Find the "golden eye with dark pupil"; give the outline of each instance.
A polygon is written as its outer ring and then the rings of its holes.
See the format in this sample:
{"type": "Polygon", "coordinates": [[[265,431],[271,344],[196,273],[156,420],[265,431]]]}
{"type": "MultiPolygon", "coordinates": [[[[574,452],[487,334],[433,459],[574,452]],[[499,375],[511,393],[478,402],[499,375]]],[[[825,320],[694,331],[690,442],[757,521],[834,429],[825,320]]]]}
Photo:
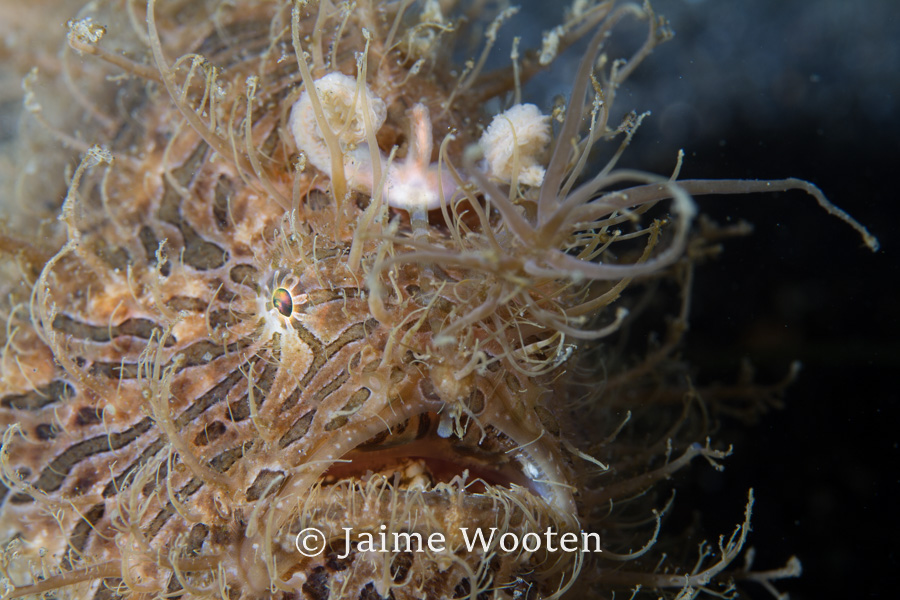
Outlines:
{"type": "Polygon", "coordinates": [[[273,293],[272,300],[273,307],[282,315],[285,317],[290,317],[293,310],[293,303],[291,295],[285,288],[279,288],[273,293]]]}

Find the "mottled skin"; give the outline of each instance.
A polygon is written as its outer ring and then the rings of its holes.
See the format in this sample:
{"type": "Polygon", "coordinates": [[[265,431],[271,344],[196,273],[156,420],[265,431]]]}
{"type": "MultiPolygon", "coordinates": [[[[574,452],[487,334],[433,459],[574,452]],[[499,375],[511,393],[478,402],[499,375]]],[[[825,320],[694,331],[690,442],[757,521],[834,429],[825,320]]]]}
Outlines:
{"type": "MultiPolygon", "coordinates": [[[[175,105],[157,92],[135,108],[109,141],[113,166],[86,163],[62,210],[71,242],[42,268],[32,301],[33,321],[18,328],[5,356],[0,419],[9,429],[4,444],[9,489],[4,488],[2,539],[22,539],[8,574],[16,585],[26,585],[40,555],[58,592],[77,598],[151,595],[183,589],[189,597],[258,597],[274,594],[278,587],[323,599],[325,586],[344,586],[330,597],[444,598],[477,585],[469,580],[484,556],[418,557],[401,568],[380,556],[351,558],[338,566],[328,555],[307,559],[297,554],[290,531],[299,529],[298,514],[330,527],[309,496],[332,462],[387,430],[397,435],[413,425],[436,440],[417,444],[415,455],[453,461],[458,446],[461,450],[457,475],[426,475],[425,493],[392,492],[403,509],[386,513],[383,499],[353,524],[363,530],[385,522],[398,529],[414,526],[404,514],[427,502],[434,516],[419,528],[450,531],[459,523],[490,526],[512,518],[508,528],[522,527],[523,508],[538,522],[575,527],[572,491],[547,490],[549,504],[525,490],[519,457],[533,465],[530,479],[564,481],[569,467],[553,434],[544,431],[553,370],[538,378],[518,374],[491,330],[474,324],[459,342],[434,346],[435,334],[479,301],[458,296],[478,286],[455,285],[467,277],[465,270],[412,264],[396,267],[381,301],[387,319],[372,316],[365,279],[384,240],[364,239],[361,266],[348,267],[353,232],[369,199],[356,197],[336,207],[316,173],[292,173],[291,146],[280,136],[278,106],[297,84],[278,84],[297,73],[269,63],[253,124],[253,140],[270,159],[265,171],[269,185],[303,200],[292,215],[258,185],[244,183],[239,166],[219,157],[185,124],[175,105]],[[458,499],[463,469],[507,473],[513,490],[473,499],[458,499]],[[443,440],[433,433],[443,410],[464,439],[443,440]],[[272,306],[272,293],[282,286],[295,298],[289,318],[272,306]],[[490,367],[466,368],[473,355],[459,344],[477,345],[490,367]],[[515,508],[503,497],[520,498],[515,508]]],[[[553,557],[496,559],[494,586],[512,583],[549,559],[549,569],[515,585],[557,586],[559,570],[553,557]]],[[[214,33],[198,49],[222,70],[221,81],[239,90],[245,72],[261,68],[259,58],[238,62],[214,33]]],[[[267,39],[269,25],[258,17],[225,30],[248,49],[267,39]]],[[[388,456],[356,468],[355,476],[402,459],[388,456]]],[[[499,331],[509,345],[518,346],[520,331],[499,331]]],[[[239,93],[222,101],[226,107],[241,105],[239,93]]]]}

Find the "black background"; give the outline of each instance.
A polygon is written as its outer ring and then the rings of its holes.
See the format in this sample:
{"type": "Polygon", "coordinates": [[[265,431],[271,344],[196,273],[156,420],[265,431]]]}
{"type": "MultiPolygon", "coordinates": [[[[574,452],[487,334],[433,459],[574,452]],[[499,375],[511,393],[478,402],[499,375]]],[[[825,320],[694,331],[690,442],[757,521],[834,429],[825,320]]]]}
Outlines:
{"type": "MultiPolygon", "coordinates": [[[[709,533],[729,533],[740,520],[748,488],[754,487],[757,500],[749,544],[757,548],[757,568],[778,568],[794,553],[803,561],[803,578],[778,584],[794,598],[894,598],[898,561],[892,538],[899,528],[896,499],[900,499],[898,448],[900,350],[897,296],[900,267],[896,229],[900,196],[894,173],[900,162],[900,123],[895,110],[900,97],[900,4],[893,0],[656,0],[653,7],[668,17],[677,36],[656,50],[619,95],[619,108],[652,111],[628,152],[625,164],[660,173],[671,173],[677,148],[686,150],[683,178],[804,178],[817,184],[833,202],[848,211],[880,238],[881,250],[873,255],[852,229],[826,214],[804,193],[701,198],[700,209],[723,223],[746,219],[756,227],[752,236],[727,242],[723,257],[698,269],[685,351],[702,381],[734,379],[741,359],[751,359],[761,381],[777,382],[796,358],[805,366],[786,395],[786,409],[767,414],[759,424],[730,436],[736,447],[722,475],[698,463],[676,500],[697,509],[709,533]]],[[[578,50],[563,57],[548,83],[528,87],[531,93],[547,97],[566,91],[578,50]]],[[[544,5],[526,9],[534,29],[547,28],[559,18],[544,5]]],[[[769,597],[762,588],[747,586],[752,598],[769,597]]]]}
{"type": "MultiPolygon", "coordinates": [[[[752,236],[727,242],[723,257],[698,269],[685,352],[701,381],[734,381],[741,359],[751,359],[762,382],[779,381],[794,359],[804,363],[799,377],[787,392],[785,410],[771,412],[752,428],[734,427],[735,451],[721,474],[700,463],[683,482],[676,502],[696,509],[707,532],[729,534],[740,520],[748,488],[754,487],[757,500],[749,544],[757,548],[757,568],[778,568],[794,553],[803,563],[804,577],[777,585],[794,598],[894,598],[898,556],[893,544],[898,527],[897,502],[900,497],[898,447],[900,352],[897,292],[900,273],[896,227],[900,198],[895,171],[900,163],[900,119],[895,115],[900,93],[900,4],[893,0],[655,0],[654,8],[669,18],[676,37],[658,48],[619,93],[619,109],[651,112],[627,154],[626,165],[669,174],[679,147],[687,153],[682,178],[801,178],[811,181],[880,238],[881,251],[871,254],[851,228],[826,214],[804,193],[700,198],[700,209],[722,223],[745,219],[755,226],[752,236]]],[[[529,85],[530,93],[547,98],[566,91],[579,53],[574,48],[542,83],[529,85]]],[[[559,19],[545,3],[526,7],[534,37],[559,19]]],[[[770,597],[761,587],[746,587],[752,598],[770,597]]]]}

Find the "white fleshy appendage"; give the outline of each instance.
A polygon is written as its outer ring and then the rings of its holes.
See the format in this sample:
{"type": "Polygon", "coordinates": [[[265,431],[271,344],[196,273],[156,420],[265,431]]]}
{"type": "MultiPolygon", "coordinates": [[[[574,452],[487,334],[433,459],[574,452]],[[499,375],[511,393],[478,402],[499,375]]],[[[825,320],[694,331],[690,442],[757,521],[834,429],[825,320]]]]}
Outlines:
{"type": "Polygon", "coordinates": [[[551,140],[549,117],[542,114],[539,108],[533,104],[518,104],[495,116],[481,137],[480,141],[491,175],[508,183],[512,181],[515,168],[516,148],[518,148],[518,170],[516,179],[519,183],[531,186],[541,186],[546,169],[538,162],[551,140]]]}
{"type": "MultiPolygon", "coordinates": [[[[330,130],[340,142],[345,177],[350,188],[373,196],[376,185],[372,160],[376,156],[383,166],[387,161],[378,148],[373,153],[366,141],[365,116],[361,94],[365,94],[370,123],[375,133],[380,129],[386,119],[386,107],[383,101],[366,87],[358,92],[356,79],[339,73],[331,73],[315,81],[316,92],[330,130]]],[[[449,201],[457,187],[449,172],[431,163],[432,143],[431,121],[424,105],[416,104],[409,111],[411,133],[406,159],[392,163],[386,173],[383,197],[387,205],[413,212],[431,210],[440,207],[441,195],[449,201]]],[[[332,160],[325,138],[316,118],[310,94],[305,90],[292,109],[289,125],[299,149],[306,154],[308,162],[329,176],[333,173],[332,160]]]]}

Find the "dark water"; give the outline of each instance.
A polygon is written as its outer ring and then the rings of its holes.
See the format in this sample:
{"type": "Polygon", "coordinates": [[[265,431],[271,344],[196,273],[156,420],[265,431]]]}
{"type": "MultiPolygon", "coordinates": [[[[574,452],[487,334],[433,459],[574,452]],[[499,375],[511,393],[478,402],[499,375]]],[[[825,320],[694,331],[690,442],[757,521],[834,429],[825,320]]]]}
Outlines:
{"type": "MultiPolygon", "coordinates": [[[[888,582],[899,563],[892,537],[900,528],[896,507],[899,496],[900,342],[897,295],[900,276],[896,230],[899,196],[893,173],[900,155],[898,105],[900,90],[900,4],[892,0],[784,0],[707,1],[658,0],[653,7],[669,17],[677,36],[654,53],[620,97],[621,104],[652,112],[629,152],[630,164],[659,172],[670,171],[676,149],[686,149],[685,177],[775,178],[797,176],[817,183],[834,202],[851,213],[881,239],[882,250],[873,256],[848,227],[826,215],[803,193],[702,199],[699,206],[721,222],[745,218],[757,228],[753,236],[728,243],[723,258],[698,270],[687,349],[701,380],[732,378],[742,357],[754,361],[760,381],[777,381],[795,358],[805,365],[798,381],[789,390],[786,409],[767,415],[760,424],[741,433],[723,475],[700,466],[679,502],[697,503],[710,530],[729,534],[739,515],[748,486],[756,489],[757,506],[750,543],[757,548],[759,568],[777,568],[794,552],[803,560],[804,578],[779,586],[794,598],[890,597],[894,593],[888,582]]],[[[768,597],[760,587],[752,596],[768,597]]]]}

